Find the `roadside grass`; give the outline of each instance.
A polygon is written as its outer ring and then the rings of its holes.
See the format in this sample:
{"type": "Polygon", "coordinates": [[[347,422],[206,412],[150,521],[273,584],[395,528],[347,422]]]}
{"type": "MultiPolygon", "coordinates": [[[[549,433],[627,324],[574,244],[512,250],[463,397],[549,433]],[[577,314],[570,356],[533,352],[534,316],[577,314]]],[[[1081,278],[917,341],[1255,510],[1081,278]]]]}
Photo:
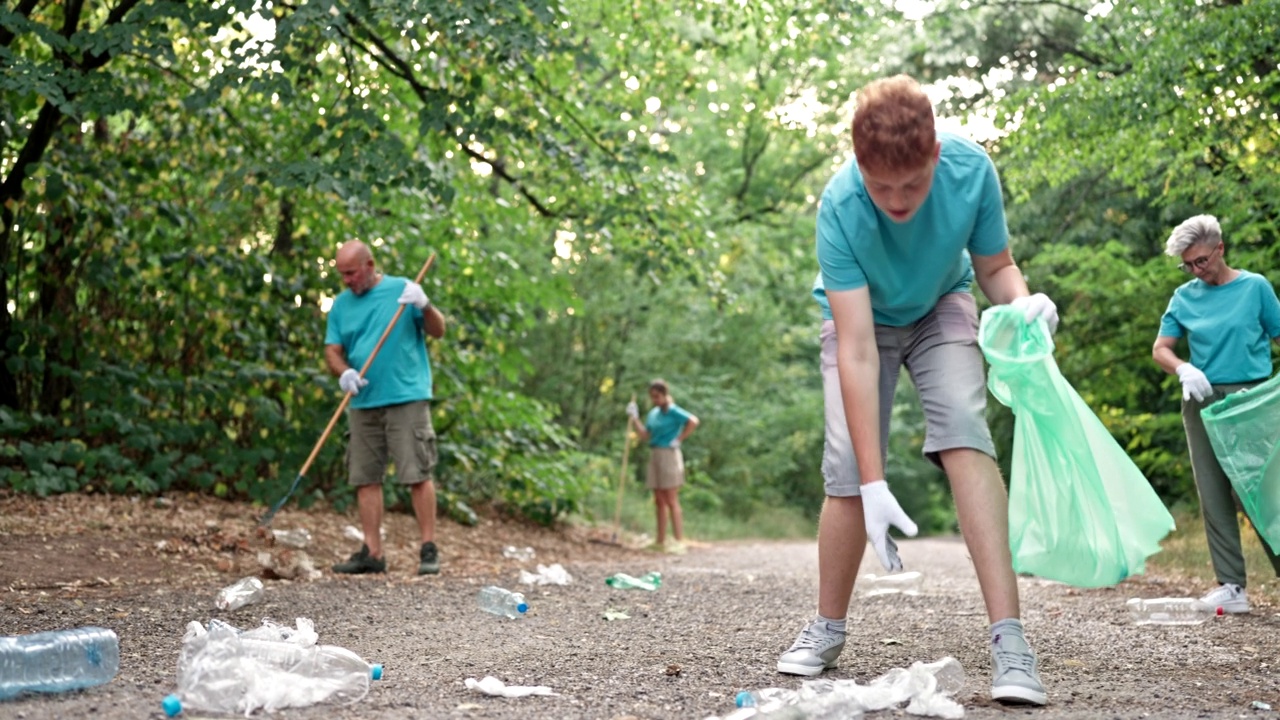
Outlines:
{"type": "MultiPolygon", "coordinates": [[[[1198,513],[1174,512],[1177,529],[1162,542],[1163,551],[1149,558],[1147,564],[1148,572],[1158,575],[1200,580],[1207,590],[1215,585],[1216,581],[1211,564],[1202,520],[1198,513]]],[[[1240,513],[1239,518],[1242,546],[1245,556],[1250,604],[1280,607],[1280,583],[1251,524],[1244,515],[1240,513]]]]}

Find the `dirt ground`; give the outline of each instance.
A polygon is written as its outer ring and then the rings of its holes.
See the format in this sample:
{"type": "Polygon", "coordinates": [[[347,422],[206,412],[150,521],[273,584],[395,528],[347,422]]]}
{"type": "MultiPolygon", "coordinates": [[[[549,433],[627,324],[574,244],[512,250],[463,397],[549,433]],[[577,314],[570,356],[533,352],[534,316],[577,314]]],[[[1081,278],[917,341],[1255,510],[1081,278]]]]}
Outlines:
{"type": "MultiPolygon", "coordinates": [[[[0,718],[162,718],[160,700],[175,689],[177,657],[186,623],[219,617],[246,629],[268,618],[290,625],[297,616],[313,619],[322,643],[342,645],[385,667],[385,674],[365,698],[350,706],[323,705],[275,712],[279,718],[487,718],[697,719],[732,713],[734,693],[742,689],[800,686],[800,678],[777,675],[772,666],[813,609],[817,581],[816,546],[811,542],[699,543],[682,557],[605,544],[612,533],[582,529],[551,530],[489,519],[472,528],[440,520],[441,576],[416,578],[415,524],[407,514],[387,514],[388,574],[369,577],[337,577],[327,569],[358,546],[343,534],[355,517],[321,510],[283,510],[272,524],[277,529],[307,528],[314,538],[303,553],[278,547],[255,526],[260,509],[198,497],[149,499],[72,495],[43,500],[0,494],[0,636],[94,624],[114,629],[121,641],[121,671],[110,684],[84,691],[0,701],[0,718]],[[496,618],[476,610],[475,594],[486,583],[525,590],[532,608],[520,621],[496,618]],[[266,576],[267,599],[231,613],[212,606],[218,589],[249,573],[266,576]],[[488,696],[467,688],[464,681],[489,675],[513,685],[547,685],[557,695],[514,699],[488,696]],[[662,570],[665,584],[656,592],[614,590],[603,582],[613,572],[639,573],[662,570]],[[520,586],[519,569],[561,563],[574,579],[566,586],[520,586]],[[524,562],[503,557],[504,546],[534,547],[536,558],[524,562]],[[274,571],[264,570],[258,553],[269,553],[274,571]],[[610,611],[626,613],[627,619],[605,620],[610,611]]],[[[984,611],[963,543],[954,537],[902,541],[903,561],[925,574],[922,595],[856,598],[850,610],[850,641],[833,676],[867,682],[890,669],[952,655],[962,663],[968,679],[959,697],[968,718],[1266,718],[1280,708],[1280,615],[1269,605],[1193,627],[1133,626],[1124,608],[1127,597],[1196,596],[1208,588],[1188,580],[1140,577],[1110,589],[1080,590],[1033,578],[1020,579],[1026,625],[1050,696],[1045,709],[1005,708],[987,700],[990,667],[984,611]]],[[[906,717],[904,710],[885,710],[866,717],[906,717]]]]}

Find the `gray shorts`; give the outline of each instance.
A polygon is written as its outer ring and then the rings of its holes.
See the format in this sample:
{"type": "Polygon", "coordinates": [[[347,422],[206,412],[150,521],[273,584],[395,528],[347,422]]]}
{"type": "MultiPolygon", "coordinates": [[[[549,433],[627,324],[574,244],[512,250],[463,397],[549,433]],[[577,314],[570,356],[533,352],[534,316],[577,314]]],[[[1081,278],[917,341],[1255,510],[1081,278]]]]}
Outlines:
{"type": "Polygon", "coordinates": [[[348,410],[349,439],[346,456],[350,483],[355,486],[380,484],[385,477],[389,459],[395,463],[395,480],[401,484],[412,485],[433,479],[433,471],[437,461],[437,443],[430,416],[430,402],[425,400],[377,408],[348,410]]]}
{"type": "MultiPolygon", "coordinates": [[[[982,354],[977,342],[978,318],[975,299],[968,293],[946,293],[931,312],[912,325],[901,327],[875,325],[875,334],[880,360],[880,432],[882,459],[887,455],[889,424],[900,367],[905,365],[919,393],[926,423],[924,456],[940,466],[939,451],[960,448],[974,449],[995,457],[995,449],[986,420],[986,381],[982,354]]],[[[821,331],[821,366],[824,394],[825,435],[822,471],[826,495],[838,497],[857,496],[860,491],[860,480],[844,412],[836,359],[837,341],[833,321],[824,321],[821,331]]]]}
{"type": "Polygon", "coordinates": [[[681,450],[678,448],[650,447],[650,457],[646,477],[646,487],[652,489],[671,489],[681,487],[685,481],[685,472],[681,450]]]}

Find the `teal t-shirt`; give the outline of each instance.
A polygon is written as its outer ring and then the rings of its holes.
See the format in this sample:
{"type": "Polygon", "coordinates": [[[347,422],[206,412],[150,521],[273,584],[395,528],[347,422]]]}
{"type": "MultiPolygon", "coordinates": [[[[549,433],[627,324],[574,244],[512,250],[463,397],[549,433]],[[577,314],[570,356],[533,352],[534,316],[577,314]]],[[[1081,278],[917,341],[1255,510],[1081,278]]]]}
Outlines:
{"type": "Polygon", "coordinates": [[[826,291],[843,291],[868,286],[875,323],[901,327],[916,322],[934,308],[941,297],[950,292],[968,292],[974,275],[969,253],[981,256],[996,255],[1008,246],[1008,234],[999,182],[993,163],[980,145],[954,134],[938,132],[941,149],[929,195],[914,215],[904,223],[896,223],[874,206],[854,158],[836,173],[823,192],[817,219],[817,254],[826,291]]]}
{"type": "MultiPolygon", "coordinates": [[[[412,305],[406,305],[403,313],[365,374],[370,383],[351,399],[350,406],[357,409],[368,409],[432,399],[432,378],[430,362],[425,347],[425,322],[422,312],[412,305]]],[[[349,365],[360,370],[401,305],[398,300],[407,282],[407,278],[384,275],[381,281],[363,295],[357,296],[348,289],[343,291],[334,301],[327,316],[325,343],[343,346],[349,365]]]]}
{"type": "Polygon", "coordinates": [[[1272,285],[1265,277],[1242,269],[1236,279],[1215,287],[1195,278],[1176,289],[1162,318],[1159,335],[1176,338],[1187,337],[1191,364],[1200,369],[1212,384],[1234,384],[1268,379],[1273,370],[1269,345],[1272,339],[1280,336],[1280,302],[1272,285]]]}
{"type": "Polygon", "coordinates": [[[812,287],[812,294],[814,298],[819,305],[823,320],[833,320],[829,301],[826,296],[821,272],[819,272],[816,277],[812,287]]]}
{"type": "Polygon", "coordinates": [[[682,431],[691,416],[688,412],[672,402],[665,411],[657,407],[652,408],[647,415],[645,421],[645,426],[650,435],[648,443],[650,447],[670,447],[682,431]]]}

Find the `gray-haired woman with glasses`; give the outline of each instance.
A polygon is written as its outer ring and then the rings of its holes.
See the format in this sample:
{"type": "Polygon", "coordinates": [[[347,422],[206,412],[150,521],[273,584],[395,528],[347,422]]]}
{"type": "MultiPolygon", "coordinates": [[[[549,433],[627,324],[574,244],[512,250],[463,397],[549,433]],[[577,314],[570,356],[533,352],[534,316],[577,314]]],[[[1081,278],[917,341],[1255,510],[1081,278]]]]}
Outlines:
{"type": "MultiPolygon", "coordinates": [[[[1214,454],[1200,415],[1202,409],[1229,394],[1267,381],[1273,370],[1269,340],[1280,345],[1280,302],[1270,282],[1261,275],[1228,266],[1220,225],[1212,215],[1197,215],[1186,220],[1173,230],[1166,244],[1166,254],[1183,259],[1180,268],[1196,277],[1176,289],[1162,318],[1159,333],[1153,348],[1153,359],[1165,371],[1178,376],[1183,388],[1182,414],[1211,560],[1219,586],[1200,599],[1206,606],[1232,613],[1248,612],[1245,569],[1237,517],[1237,504],[1231,485],[1214,454]],[[1191,360],[1186,362],[1174,352],[1177,341],[1186,336],[1191,360]]],[[[1280,577],[1280,561],[1264,539],[1262,545],[1276,573],[1280,577]]]]}

